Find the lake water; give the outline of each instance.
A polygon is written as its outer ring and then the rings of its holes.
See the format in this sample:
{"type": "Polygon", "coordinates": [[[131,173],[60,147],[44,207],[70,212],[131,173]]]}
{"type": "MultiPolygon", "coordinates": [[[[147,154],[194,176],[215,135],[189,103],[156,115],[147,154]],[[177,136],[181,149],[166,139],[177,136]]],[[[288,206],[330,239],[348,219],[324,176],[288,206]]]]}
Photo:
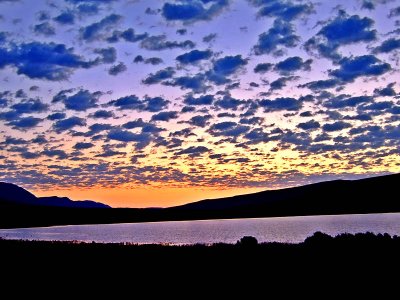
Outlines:
{"type": "Polygon", "coordinates": [[[393,235],[400,235],[400,213],[389,213],[387,214],[347,215],[287,217],[223,220],[184,221],[141,223],[112,224],[102,225],[83,225],[61,226],[42,228],[4,229],[0,230],[0,237],[10,239],[79,241],[92,242],[108,242],[156,243],[187,244],[203,243],[207,244],[221,242],[234,243],[242,237],[248,235],[256,237],[259,242],[276,242],[295,243],[302,242],[307,237],[318,231],[333,235],[344,233],[359,233],[363,232],[386,233],[393,235]]]}

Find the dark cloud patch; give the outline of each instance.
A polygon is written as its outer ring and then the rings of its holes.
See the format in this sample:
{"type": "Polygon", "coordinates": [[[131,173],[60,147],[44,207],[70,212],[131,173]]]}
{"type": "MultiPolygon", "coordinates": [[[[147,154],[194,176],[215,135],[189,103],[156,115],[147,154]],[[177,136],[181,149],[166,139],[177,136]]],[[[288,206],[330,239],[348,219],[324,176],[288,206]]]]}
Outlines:
{"type": "Polygon", "coordinates": [[[225,95],[222,99],[217,99],[219,100],[214,101],[214,105],[217,107],[224,109],[231,110],[236,110],[241,106],[245,105],[247,101],[243,100],[234,98],[229,95],[225,95]]]}
{"type": "Polygon", "coordinates": [[[356,78],[365,76],[368,77],[381,75],[391,70],[390,64],[381,62],[380,60],[373,55],[363,55],[365,56],[350,57],[341,59],[338,63],[340,68],[334,70],[330,70],[329,73],[332,76],[345,82],[353,82],[356,78]]]}
{"type": "Polygon", "coordinates": [[[115,43],[117,42],[121,39],[127,42],[135,43],[143,40],[147,38],[148,38],[148,33],[137,34],[133,28],[129,28],[124,31],[119,31],[117,30],[113,31],[112,35],[107,38],[106,40],[111,43],[115,43]]]}
{"type": "Polygon", "coordinates": [[[114,26],[118,24],[122,18],[120,15],[114,14],[110,14],[102,19],[98,22],[93,23],[87,26],[80,29],[81,38],[86,41],[90,42],[104,38],[104,34],[111,30],[114,26]]]}
{"type": "Polygon", "coordinates": [[[279,90],[284,88],[287,84],[289,82],[297,80],[300,77],[294,76],[290,76],[286,77],[281,77],[275,80],[270,83],[270,91],[279,90]]]}
{"type": "Polygon", "coordinates": [[[106,119],[113,118],[114,116],[113,112],[105,110],[98,110],[90,116],[96,119],[106,119]]]}
{"type": "Polygon", "coordinates": [[[337,96],[324,103],[324,106],[330,108],[334,108],[338,109],[340,108],[355,107],[363,103],[365,103],[372,102],[373,98],[374,97],[368,96],[361,96],[349,97],[337,96]]]}
{"type": "Polygon", "coordinates": [[[133,110],[144,111],[157,112],[165,109],[169,102],[169,101],[164,99],[160,97],[154,97],[152,98],[148,97],[142,100],[138,98],[138,97],[134,95],[129,95],[131,96],[126,96],[109,102],[109,105],[112,105],[122,110],[133,110]]]}
{"type": "Polygon", "coordinates": [[[309,59],[305,61],[300,57],[296,56],[292,57],[291,57],[284,59],[286,60],[281,61],[275,65],[274,70],[275,70],[284,75],[293,73],[294,72],[301,70],[307,71],[311,70],[311,65],[312,61],[313,60],[309,59]]]}
{"type": "Polygon", "coordinates": [[[203,95],[196,98],[191,94],[190,94],[184,99],[184,103],[188,105],[210,105],[212,104],[214,100],[214,96],[212,95],[203,95]]]}
{"type": "Polygon", "coordinates": [[[102,94],[101,92],[96,92],[92,93],[87,90],[79,90],[78,92],[70,96],[65,96],[62,100],[66,108],[71,110],[78,111],[85,111],[91,108],[93,108],[98,107],[97,102],[99,98],[102,94]]]}
{"type": "Polygon", "coordinates": [[[0,98],[0,108],[4,108],[7,107],[8,103],[8,100],[3,98],[0,98]]]}
{"type": "Polygon", "coordinates": [[[258,55],[269,54],[273,54],[277,55],[281,53],[279,50],[283,47],[292,48],[296,46],[300,38],[295,33],[293,27],[290,23],[278,19],[274,21],[273,27],[266,32],[259,35],[257,44],[253,48],[255,54],[258,55]]]}
{"type": "Polygon", "coordinates": [[[42,120],[42,119],[30,116],[26,117],[23,117],[6,123],[6,125],[10,126],[14,129],[19,130],[25,130],[33,128],[37,126],[42,120]]]}
{"type": "Polygon", "coordinates": [[[164,85],[173,86],[178,86],[182,89],[190,89],[195,93],[202,93],[206,92],[209,88],[209,86],[207,86],[205,82],[206,78],[203,74],[198,74],[194,76],[182,76],[175,78],[171,81],[168,81],[163,83],[164,85]]]}
{"type": "Polygon", "coordinates": [[[336,18],[327,24],[320,30],[316,36],[307,41],[305,45],[307,50],[315,49],[323,56],[335,60],[337,60],[341,58],[337,51],[340,46],[363,42],[368,42],[376,40],[377,35],[377,31],[371,28],[375,22],[371,19],[366,17],[362,18],[357,15],[349,16],[342,12],[336,17],[336,18]]]}
{"type": "Polygon", "coordinates": [[[351,124],[343,121],[336,121],[338,122],[324,124],[322,127],[323,130],[327,132],[331,132],[340,131],[347,128],[351,127],[351,124]]]}
{"type": "Polygon", "coordinates": [[[395,17],[400,16],[400,6],[392,9],[391,10],[389,14],[389,17],[395,17]]]}
{"type": "Polygon", "coordinates": [[[213,33],[209,34],[203,37],[202,41],[205,43],[210,43],[214,41],[215,41],[216,37],[217,39],[217,35],[216,33],[213,33]]]}
{"type": "Polygon", "coordinates": [[[75,23],[75,16],[73,12],[71,11],[64,11],[53,19],[55,21],[60,24],[65,25],[71,25],[75,23]]]}
{"type": "Polygon", "coordinates": [[[76,143],[73,147],[74,149],[79,150],[89,149],[95,146],[93,143],[85,142],[80,142],[76,143]]]}
{"type": "Polygon", "coordinates": [[[142,149],[149,145],[151,143],[152,139],[152,138],[151,134],[147,133],[133,133],[127,130],[117,129],[113,129],[107,134],[108,139],[127,143],[128,142],[132,142],[136,143],[136,148],[138,149],[142,149]]]}
{"type": "Polygon", "coordinates": [[[388,96],[388,97],[392,96],[396,96],[397,94],[393,87],[394,87],[396,83],[394,81],[393,83],[389,83],[385,88],[378,88],[374,89],[374,95],[378,96],[382,96],[384,97],[388,96]]]}
{"type": "Polygon", "coordinates": [[[204,128],[204,127],[208,125],[210,120],[212,119],[212,116],[208,114],[206,115],[200,115],[194,116],[187,122],[191,125],[204,128]]]}
{"type": "Polygon", "coordinates": [[[208,130],[209,133],[214,136],[219,136],[236,138],[246,133],[250,130],[250,127],[246,125],[242,125],[238,124],[235,122],[226,121],[224,122],[217,123],[211,126],[208,130]]]}
{"type": "Polygon", "coordinates": [[[250,118],[241,118],[239,122],[240,124],[251,125],[260,125],[264,122],[264,118],[260,117],[252,117],[250,118]]]}
{"type": "Polygon", "coordinates": [[[44,155],[51,158],[55,157],[61,160],[64,160],[68,158],[68,156],[65,151],[61,150],[51,149],[46,149],[41,153],[44,155]]]}
{"type": "Polygon", "coordinates": [[[175,155],[187,155],[193,157],[197,157],[202,155],[210,151],[211,150],[204,146],[191,146],[189,147],[181,150],[175,153],[175,155]]]}
{"type": "Polygon", "coordinates": [[[47,119],[52,121],[64,119],[66,118],[66,114],[61,112],[55,112],[57,113],[53,113],[47,116],[47,119]]]}
{"type": "Polygon", "coordinates": [[[12,105],[11,107],[18,115],[25,114],[34,113],[38,113],[47,111],[49,107],[49,105],[42,102],[41,100],[37,99],[29,99],[12,105]]]}
{"type": "Polygon", "coordinates": [[[212,69],[208,71],[206,75],[208,79],[218,85],[223,84],[230,82],[229,78],[226,78],[234,74],[244,66],[247,64],[247,59],[243,59],[241,55],[237,55],[235,56],[226,56],[215,61],[214,61],[212,69]]]}
{"type": "Polygon", "coordinates": [[[114,65],[108,70],[108,74],[114,76],[116,76],[120,74],[121,73],[125,72],[127,69],[126,65],[122,62],[117,63],[119,64],[114,65]]]}
{"type": "Polygon", "coordinates": [[[144,60],[144,62],[145,64],[158,65],[163,63],[163,59],[162,59],[158,57],[151,57],[144,60]]]}
{"type": "Polygon", "coordinates": [[[320,123],[316,121],[312,120],[309,121],[305,122],[303,122],[298,124],[297,127],[298,128],[305,130],[311,130],[320,128],[320,123]]]}
{"type": "Polygon", "coordinates": [[[183,28],[181,29],[176,30],[176,33],[180,35],[184,35],[187,34],[187,29],[183,28]]]}
{"type": "Polygon", "coordinates": [[[393,38],[389,38],[391,39],[386,40],[379,46],[374,49],[374,53],[388,53],[400,48],[400,39],[393,38]]]}
{"type": "Polygon", "coordinates": [[[34,31],[37,35],[38,34],[45,36],[51,36],[55,35],[55,28],[48,22],[44,22],[39,24],[38,24],[34,26],[34,31]]]}
{"type": "Polygon", "coordinates": [[[116,49],[113,47],[110,47],[106,48],[99,48],[94,50],[94,53],[98,54],[102,57],[100,59],[102,63],[108,64],[113,63],[116,61],[117,55],[116,49]]]}
{"type": "Polygon", "coordinates": [[[192,50],[192,51],[185,53],[176,57],[176,60],[182,64],[194,64],[200,61],[200,60],[209,59],[212,55],[212,51],[210,50],[203,50],[205,51],[197,50],[192,50]]]}
{"type": "Polygon", "coordinates": [[[375,9],[375,5],[373,1],[369,0],[363,0],[362,3],[361,7],[362,9],[373,10],[375,9]]]}
{"type": "Polygon", "coordinates": [[[149,74],[142,82],[147,85],[156,84],[161,82],[164,80],[172,78],[175,73],[175,70],[171,67],[167,67],[167,68],[160,70],[153,74],[154,73],[149,74]]]}
{"type": "Polygon", "coordinates": [[[192,106],[184,106],[181,110],[182,114],[183,113],[193,112],[196,111],[196,108],[192,106]]]}
{"type": "Polygon", "coordinates": [[[258,63],[254,69],[255,74],[256,73],[260,73],[262,74],[267,72],[272,69],[273,64],[269,63],[260,63],[259,65],[258,63]]]}
{"type": "Polygon", "coordinates": [[[294,3],[290,1],[275,0],[269,1],[249,0],[250,3],[257,7],[259,7],[258,16],[263,16],[274,17],[282,19],[286,21],[290,21],[295,19],[303,15],[307,15],[313,12],[313,5],[310,3],[294,3]]]}
{"type": "Polygon", "coordinates": [[[160,51],[170,49],[180,48],[181,49],[191,49],[195,47],[195,43],[189,40],[181,41],[182,42],[174,41],[168,41],[166,35],[160,35],[156,36],[151,36],[146,38],[142,40],[140,46],[144,49],[152,51],[160,51]]]}
{"type": "Polygon", "coordinates": [[[165,19],[169,21],[173,21],[194,22],[202,20],[210,20],[221,12],[224,8],[228,6],[229,2],[228,0],[193,0],[189,1],[183,1],[172,3],[168,2],[163,5],[162,10],[162,15],[165,19]]]}
{"type": "Polygon", "coordinates": [[[95,3],[84,3],[77,6],[77,9],[80,15],[95,15],[99,13],[99,8],[97,4],[95,3]]]}
{"type": "Polygon", "coordinates": [[[61,120],[58,121],[53,124],[53,129],[58,133],[60,133],[64,131],[69,130],[77,126],[84,126],[87,124],[86,123],[85,119],[74,116],[69,118],[61,120]]]}
{"type": "Polygon", "coordinates": [[[112,125],[108,124],[96,123],[89,126],[89,131],[85,133],[86,138],[87,137],[90,137],[100,133],[104,131],[112,129],[112,125]]]}
{"type": "Polygon", "coordinates": [[[74,48],[68,48],[63,44],[47,43],[33,42],[28,44],[13,45],[9,48],[0,48],[0,69],[8,65],[13,66],[17,69],[17,74],[22,74],[33,79],[44,79],[52,81],[59,81],[68,79],[69,77],[75,69],[84,68],[89,68],[99,63],[96,61],[86,61],[80,56],[74,53],[74,48]]]}
{"type": "Polygon", "coordinates": [[[301,87],[306,87],[310,89],[315,91],[328,89],[336,87],[339,83],[340,85],[340,81],[336,79],[328,79],[326,80],[320,80],[309,82],[303,85],[298,86],[301,87]]]}
{"type": "Polygon", "coordinates": [[[260,100],[258,102],[261,108],[262,106],[266,112],[279,111],[287,110],[290,111],[297,111],[301,109],[303,105],[302,101],[300,101],[294,98],[286,97],[281,97],[273,100],[266,99],[260,100]]]}
{"type": "Polygon", "coordinates": [[[154,121],[163,121],[167,122],[171,120],[172,119],[177,119],[178,117],[178,112],[174,111],[162,111],[152,116],[151,120],[154,121]]]}

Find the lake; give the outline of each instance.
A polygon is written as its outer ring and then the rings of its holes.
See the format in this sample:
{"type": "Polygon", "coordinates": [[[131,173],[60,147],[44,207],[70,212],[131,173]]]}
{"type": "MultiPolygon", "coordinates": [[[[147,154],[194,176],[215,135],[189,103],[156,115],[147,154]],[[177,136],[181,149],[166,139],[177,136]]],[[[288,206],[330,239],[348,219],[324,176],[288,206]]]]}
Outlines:
{"type": "Polygon", "coordinates": [[[15,229],[0,229],[0,237],[10,239],[76,241],[113,243],[117,242],[150,243],[188,244],[203,243],[207,244],[220,242],[229,243],[234,243],[242,237],[248,235],[256,237],[259,242],[270,242],[299,243],[318,230],[333,236],[342,233],[361,233],[365,232],[382,233],[388,233],[392,235],[400,235],[400,213],[388,213],[386,214],[348,215],[312,216],[265,218],[222,220],[181,221],[142,223],[135,223],[96,225],[78,225],[15,229]]]}

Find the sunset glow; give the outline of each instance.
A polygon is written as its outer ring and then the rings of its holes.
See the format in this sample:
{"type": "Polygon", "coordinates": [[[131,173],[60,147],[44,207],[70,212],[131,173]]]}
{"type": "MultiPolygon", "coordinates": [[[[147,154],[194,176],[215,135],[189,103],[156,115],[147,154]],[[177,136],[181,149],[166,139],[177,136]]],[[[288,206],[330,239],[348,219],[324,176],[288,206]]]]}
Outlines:
{"type": "Polygon", "coordinates": [[[373,0],[336,1],[188,0],[143,1],[89,0],[0,0],[0,180],[17,184],[40,196],[59,195],[78,200],[89,199],[106,203],[114,207],[167,207],[209,198],[216,198],[340,178],[355,178],[399,172],[400,128],[399,66],[400,36],[400,2],[373,0]]]}

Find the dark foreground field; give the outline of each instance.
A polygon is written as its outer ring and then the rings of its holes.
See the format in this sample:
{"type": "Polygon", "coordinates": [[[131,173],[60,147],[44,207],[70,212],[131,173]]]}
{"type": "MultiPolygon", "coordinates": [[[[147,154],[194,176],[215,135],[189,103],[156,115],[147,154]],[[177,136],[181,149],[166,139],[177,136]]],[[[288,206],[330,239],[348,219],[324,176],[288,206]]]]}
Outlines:
{"type": "Polygon", "coordinates": [[[181,274],[206,273],[210,276],[214,276],[226,274],[252,274],[259,271],[270,273],[274,270],[328,270],[341,269],[350,272],[358,272],[361,267],[384,269],[396,269],[400,264],[400,237],[370,233],[353,235],[345,234],[333,237],[320,233],[316,233],[299,244],[259,243],[253,238],[249,237],[243,238],[236,244],[193,245],[188,246],[147,245],[58,242],[6,240],[0,240],[0,249],[2,257],[2,272],[17,270],[25,274],[39,269],[55,274],[73,270],[75,274],[95,274],[99,272],[127,272],[132,276],[140,274],[140,276],[153,276],[160,273],[177,272],[181,274]]]}

